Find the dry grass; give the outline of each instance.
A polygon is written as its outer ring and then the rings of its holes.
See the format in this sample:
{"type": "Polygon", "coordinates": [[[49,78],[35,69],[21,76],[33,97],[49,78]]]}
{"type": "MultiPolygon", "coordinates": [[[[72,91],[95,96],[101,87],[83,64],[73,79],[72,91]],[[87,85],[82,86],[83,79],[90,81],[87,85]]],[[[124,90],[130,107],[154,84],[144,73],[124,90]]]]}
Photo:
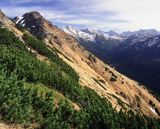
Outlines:
{"type": "Polygon", "coordinates": [[[55,27],[52,28],[45,24],[46,30],[51,34],[60,38],[62,43],[58,44],[56,43],[53,38],[49,37],[46,38],[46,43],[49,47],[58,49],[62,54],[59,53],[59,56],[67,63],[73,68],[74,68],[79,75],[80,76],[80,80],[79,81],[82,86],[86,86],[91,88],[92,89],[93,89],[100,95],[107,98],[117,110],[121,110],[120,109],[125,107],[126,110],[133,108],[133,110],[137,110],[143,113],[148,116],[158,117],[157,116],[157,115],[151,111],[148,107],[149,105],[149,101],[152,101],[155,105],[156,108],[160,110],[160,104],[154,96],[148,92],[149,91],[142,86],[139,86],[137,82],[119,73],[113,68],[96,58],[96,63],[88,59],[89,53],[82,48],[77,45],[78,44],[73,38],[69,36],[64,32],[55,27]],[[112,96],[117,96],[121,101],[122,99],[123,105],[119,104],[117,99],[112,96]],[[113,77],[117,80],[113,82],[109,79],[113,77]]]}
{"type": "MultiPolygon", "coordinates": [[[[123,108],[127,110],[133,108],[133,110],[137,110],[143,113],[148,116],[158,117],[157,116],[157,115],[149,109],[149,101],[153,101],[151,102],[154,103],[156,108],[160,111],[160,102],[158,102],[156,98],[151,94],[150,94],[148,90],[143,87],[145,86],[139,86],[137,82],[119,73],[108,65],[96,58],[96,62],[94,62],[88,58],[89,56],[89,52],[88,52],[81,47],[80,46],[75,39],[68,35],[60,29],[54,26],[49,25],[47,21],[45,22],[44,23],[44,27],[47,32],[47,35],[45,41],[49,48],[55,48],[61,52],[62,54],[59,53],[59,56],[67,63],[73,68],[74,68],[79,75],[80,77],[79,83],[83,86],[85,86],[89,87],[94,90],[100,95],[108,99],[117,110],[119,110],[123,108]],[[119,104],[117,98],[121,100],[123,105],[119,104]],[[113,77],[117,80],[115,81],[111,81],[110,78],[113,77]]],[[[16,25],[10,21],[8,21],[5,25],[19,37],[23,35],[23,32],[22,32],[18,30],[14,27],[16,25]]],[[[37,55],[38,59],[46,61],[46,57],[40,56],[42,55],[37,55]]]]}
{"type": "Polygon", "coordinates": [[[16,126],[18,125],[5,124],[7,123],[0,122],[0,129],[24,129],[20,127],[16,126]]]}

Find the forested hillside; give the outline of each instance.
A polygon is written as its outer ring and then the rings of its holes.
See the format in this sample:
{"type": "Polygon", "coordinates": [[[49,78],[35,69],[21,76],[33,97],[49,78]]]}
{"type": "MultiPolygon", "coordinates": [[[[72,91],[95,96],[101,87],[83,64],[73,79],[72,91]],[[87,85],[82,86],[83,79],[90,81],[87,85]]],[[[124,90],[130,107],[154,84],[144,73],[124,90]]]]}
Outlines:
{"type": "Polygon", "coordinates": [[[56,60],[55,65],[59,64],[58,65],[64,72],[68,71],[68,75],[78,81],[79,85],[93,89],[97,94],[106,99],[110,102],[117,112],[121,110],[127,111],[131,110],[143,114],[150,117],[159,118],[160,104],[156,97],[147,89],[142,85],[135,81],[126,77],[118,72],[113,68],[106,64],[91,53],[86,50],[71,36],[66,33],[61,29],[56,26],[49,21],[38,12],[34,11],[25,13],[22,17],[16,17],[12,22],[8,19],[12,24],[6,25],[6,20],[3,21],[4,25],[5,25],[23,41],[27,45],[27,49],[33,53],[39,60],[47,62],[47,64],[50,64],[50,60],[56,60]],[[40,40],[35,40],[30,34],[31,34],[40,40]],[[56,58],[60,57],[61,59],[56,58]],[[67,63],[68,65],[64,64],[67,63]]]}
{"type": "Polygon", "coordinates": [[[23,37],[23,42],[18,39],[15,35],[6,28],[0,28],[0,90],[0,104],[1,102],[0,109],[1,120],[11,123],[15,124],[19,124],[23,128],[50,129],[69,129],[73,128],[78,129],[123,129],[121,128],[130,129],[160,129],[160,121],[153,118],[149,118],[143,115],[137,114],[131,111],[127,112],[117,112],[107,100],[101,97],[94,91],[86,87],[81,87],[78,82],[78,76],[76,72],[68,65],[59,58],[55,51],[47,48],[45,44],[41,41],[26,33],[23,37]],[[41,55],[47,58],[48,61],[42,61],[37,59],[37,54],[41,55]],[[32,48],[36,52],[27,51],[32,48]],[[75,104],[77,105],[78,109],[73,106],[75,104]]]}

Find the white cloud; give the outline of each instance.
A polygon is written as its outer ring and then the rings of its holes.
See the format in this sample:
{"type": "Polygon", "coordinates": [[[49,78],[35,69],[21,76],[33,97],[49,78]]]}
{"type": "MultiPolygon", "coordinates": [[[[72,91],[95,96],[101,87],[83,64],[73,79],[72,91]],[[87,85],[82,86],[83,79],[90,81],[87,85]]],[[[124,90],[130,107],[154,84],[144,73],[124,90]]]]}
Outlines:
{"type": "Polygon", "coordinates": [[[57,22],[59,22],[67,24],[81,25],[86,25],[93,26],[97,24],[98,22],[94,20],[84,19],[71,19],[67,20],[66,21],[64,20],[57,20],[57,22]]]}
{"type": "Polygon", "coordinates": [[[123,30],[133,30],[143,28],[156,28],[160,30],[160,18],[158,15],[160,12],[160,7],[159,9],[160,1],[160,0],[99,0],[102,2],[97,2],[97,7],[96,5],[97,10],[102,11],[107,10],[105,9],[112,11],[117,12],[117,16],[112,18],[116,20],[120,19],[125,21],[129,21],[131,22],[113,23],[114,24],[110,25],[123,30]]]}
{"type": "MultiPolygon", "coordinates": [[[[111,30],[109,29],[120,30],[130,30],[145,29],[154,28],[160,30],[160,16],[159,18],[160,9],[159,4],[160,6],[160,0],[40,0],[41,3],[42,1],[42,5],[37,6],[25,7],[16,6],[10,7],[3,7],[4,11],[7,12],[8,15],[13,16],[13,12],[15,17],[17,15],[21,15],[24,13],[28,11],[36,10],[41,12],[43,16],[50,20],[52,20],[60,23],[80,25],[85,25],[87,26],[105,30],[111,30]],[[53,7],[51,6],[46,6],[48,7],[43,6],[43,1],[47,2],[48,1],[55,3],[57,1],[61,3],[59,4],[63,4],[62,6],[55,8],[53,3],[53,7]]],[[[15,4],[17,3],[32,2],[32,0],[15,0],[15,4]]]]}

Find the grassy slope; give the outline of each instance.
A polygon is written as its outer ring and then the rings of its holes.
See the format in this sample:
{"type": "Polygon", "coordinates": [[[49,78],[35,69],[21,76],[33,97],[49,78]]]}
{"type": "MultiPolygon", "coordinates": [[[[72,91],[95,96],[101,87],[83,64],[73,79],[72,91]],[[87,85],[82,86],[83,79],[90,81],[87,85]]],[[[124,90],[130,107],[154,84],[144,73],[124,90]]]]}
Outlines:
{"type": "Polygon", "coordinates": [[[128,114],[121,112],[117,113],[107,101],[99,96],[92,90],[88,88],[82,88],[78,83],[78,76],[73,69],[62,61],[52,50],[47,49],[43,42],[37,40],[33,37],[27,36],[24,38],[27,44],[28,45],[33,48],[39,53],[49,58],[51,62],[50,64],[37,60],[35,55],[27,51],[25,45],[21,42],[10,32],[5,29],[0,29],[0,72],[0,91],[1,102],[0,111],[3,119],[12,123],[18,123],[25,127],[35,127],[43,129],[51,129],[55,128],[59,129],[72,128],[79,128],[83,129],[92,128],[100,129],[104,128],[117,129],[126,128],[135,129],[150,128],[148,129],[155,128],[153,129],[159,128],[159,122],[156,120],[148,118],[144,116],[136,115],[129,111],[128,114]],[[81,110],[78,111],[74,110],[66,100],[68,101],[68,99],[76,103],[80,106],[81,110]],[[57,99],[63,100],[57,104],[53,103],[57,99]],[[54,91],[46,87],[48,86],[54,89],[54,91]],[[58,92],[64,95],[66,98],[62,97],[58,92]]]}

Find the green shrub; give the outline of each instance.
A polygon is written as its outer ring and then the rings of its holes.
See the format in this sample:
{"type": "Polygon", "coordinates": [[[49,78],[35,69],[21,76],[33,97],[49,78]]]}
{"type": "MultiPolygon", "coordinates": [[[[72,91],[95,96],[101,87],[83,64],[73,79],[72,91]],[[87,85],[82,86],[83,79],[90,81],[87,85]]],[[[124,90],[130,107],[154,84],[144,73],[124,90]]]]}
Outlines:
{"type": "Polygon", "coordinates": [[[118,80],[116,78],[112,77],[110,77],[110,81],[112,82],[116,82],[118,80]]]}
{"type": "Polygon", "coordinates": [[[79,78],[76,72],[60,58],[58,56],[56,52],[52,50],[48,49],[44,42],[34,38],[35,37],[30,36],[27,34],[26,33],[23,37],[23,38],[28,45],[32,48],[36,50],[38,53],[43,55],[47,57],[51,60],[57,65],[60,66],[58,67],[62,69],[61,70],[67,73],[73,78],[77,80],[79,79],[79,78]]]}
{"type": "Polygon", "coordinates": [[[72,128],[79,129],[123,129],[160,129],[160,124],[159,120],[149,118],[141,115],[135,114],[131,111],[126,113],[121,111],[117,112],[107,100],[101,97],[94,91],[89,88],[85,87],[81,87],[78,82],[78,76],[71,67],[64,63],[56,54],[56,53],[49,49],[41,42],[31,37],[26,38],[27,45],[36,49],[40,53],[46,56],[51,60],[50,64],[37,60],[35,56],[31,53],[27,51],[25,45],[16,38],[12,33],[5,29],[0,29],[0,96],[0,114],[2,119],[12,123],[17,123],[25,126],[26,127],[33,125],[35,125],[37,129],[68,129],[72,128]],[[43,90],[35,86],[40,83],[53,88],[61,93],[66,97],[74,102],[79,105],[80,109],[79,111],[74,110],[67,102],[61,101],[55,105],[53,101],[54,101],[53,92],[43,90]],[[29,86],[26,86],[26,81],[29,86]]]}

